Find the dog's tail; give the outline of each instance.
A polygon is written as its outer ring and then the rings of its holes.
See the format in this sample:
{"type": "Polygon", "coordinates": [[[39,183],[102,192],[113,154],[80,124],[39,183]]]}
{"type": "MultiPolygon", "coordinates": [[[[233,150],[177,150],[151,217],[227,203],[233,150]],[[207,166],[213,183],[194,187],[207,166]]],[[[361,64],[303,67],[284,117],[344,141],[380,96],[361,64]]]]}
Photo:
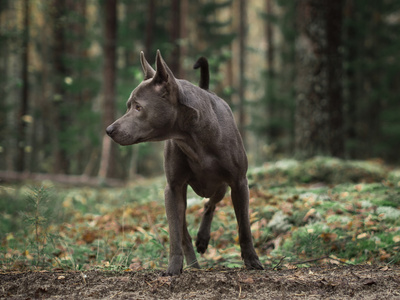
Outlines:
{"type": "Polygon", "coordinates": [[[199,87],[203,89],[208,90],[209,88],[209,67],[207,59],[204,57],[200,57],[194,65],[193,68],[196,69],[200,68],[200,78],[199,87]]]}

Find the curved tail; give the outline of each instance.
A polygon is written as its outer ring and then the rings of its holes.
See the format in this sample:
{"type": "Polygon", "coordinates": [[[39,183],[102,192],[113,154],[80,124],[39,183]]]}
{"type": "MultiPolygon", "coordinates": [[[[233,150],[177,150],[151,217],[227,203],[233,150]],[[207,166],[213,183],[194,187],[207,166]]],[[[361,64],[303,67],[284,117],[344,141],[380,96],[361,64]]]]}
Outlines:
{"type": "Polygon", "coordinates": [[[209,88],[209,67],[207,59],[204,57],[200,57],[194,65],[193,68],[196,69],[200,68],[200,78],[199,87],[203,89],[208,90],[209,88]]]}

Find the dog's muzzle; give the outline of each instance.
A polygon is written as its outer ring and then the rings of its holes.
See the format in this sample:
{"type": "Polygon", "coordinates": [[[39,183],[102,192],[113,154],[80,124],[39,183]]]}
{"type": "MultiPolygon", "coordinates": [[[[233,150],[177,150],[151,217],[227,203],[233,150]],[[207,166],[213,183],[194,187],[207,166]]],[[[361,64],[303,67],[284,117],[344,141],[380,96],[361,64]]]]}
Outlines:
{"type": "Polygon", "coordinates": [[[108,136],[113,137],[114,133],[115,135],[116,130],[116,126],[112,124],[113,125],[110,125],[106,128],[106,132],[108,136]]]}

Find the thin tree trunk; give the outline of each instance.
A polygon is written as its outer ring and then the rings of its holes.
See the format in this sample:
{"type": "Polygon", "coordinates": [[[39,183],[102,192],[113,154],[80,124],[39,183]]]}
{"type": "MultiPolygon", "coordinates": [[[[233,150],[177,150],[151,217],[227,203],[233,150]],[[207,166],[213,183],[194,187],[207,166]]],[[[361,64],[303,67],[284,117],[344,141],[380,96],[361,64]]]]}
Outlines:
{"type": "MultiPolygon", "coordinates": [[[[187,47],[185,41],[187,37],[187,30],[186,17],[189,13],[188,0],[181,0],[180,17],[181,21],[180,22],[180,38],[181,42],[179,46],[180,46],[180,57],[186,57],[187,53],[187,47]]],[[[180,63],[179,66],[179,74],[181,78],[186,78],[185,69],[182,63],[180,63]]]]}
{"type": "MultiPolygon", "coordinates": [[[[104,130],[109,125],[115,120],[115,93],[116,71],[116,64],[117,14],[117,0],[107,0],[104,5],[105,21],[105,34],[104,57],[105,55],[103,74],[104,97],[103,102],[103,119],[102,121],[104,130]]],[[[114,150],[113,144],[110,138],[104,134],[103,136],[101,160],[100,162],[99,177],[104,178],[116,175],[113,168],[112,159],[114,154],[114,150]]]]}
{"type": "MultiPolygon", "coordinates": [[[[357,113],[357,100],[358,98],[355,67],[355,62],[357,58],[357,44],[355,19],[356,7],[356,3],[352,0],[348,0],[346,3],[347,19],[353,23],[347,25],[346,39],[347,41],[346,61],[348,66],[346,72],[347,89],[346,110],[346,117],[347,123],[346,130],[346,134],[352,145],[353,145],[358,137],[356,126],[358,122],[357,113]]],[[[358,153],[356,146],[351,146],[347,150],[350,158],[356,158],[358,153]]]]}
{"type": "Polygon", "coordinates": [[[239,111],[239,123],[238,125],[240,133],[244,142],[246,141],[245,126],[245,101],[246,79],[245,75],[246,65],[246,52],[245,50],[247,34],[247,30],[246,26],[247,22],[247,4],[246,0],[239,0],[239,12],[240,16],[239,29],[239,86],[238,90],[239,96],[239,103],[238,107],[239,111]]]}
{"type": "Polygon", "coordinates": [[[172,16],[171,17],[172,22],[171,25],[171,41],[173,45],[173,50],[171,54],[171,61],[169,65],[171,69],[175,76],[175,77],[180,78],[181,74],[179,73],[180,69],[180,63],[181,51],[179,43],[181,31],[181,0],[172,0],[171,9],[172,16]]]}
{"type": "MultiPolygon", "coordinates": [[[[276,118],[276,109],[274,93],[273,88],[274,66],[274,48],[273,37],[272,22],[269,18],[273,15],[272,4],[272,0],[266,0],[266,4],[267,18],[265,22],[265,28],[267,48],[266,51],[267,71],[266,76],[267,74],[266,93],[266,100],[267,104],[266,106],[267,110],[266,114],[268,122],[272,122],[275,116],[276,118]]],[[[274,140],[275,136],[274,135],[275,132],[270,123],[268,127],[267,135],[270,143],[274,140]]]]}
{"type": "Polygon", "coordinates": [[[145,44],[145,55],[148,57],[152,55],[153,55],[153,48],[152,50],[154,37],[155,19],[155,0],[149,0],[148,2],[147,15],[146,31],[145,44]]]}
{"type": "Polygon", "coordinates": [[[17,171],[24,171],[25,167],[25,158],[26,134],[26,122],[24,119],[28,112],[28,102],[29,88],[28,75],[29,53],[29,23],[30,11],[29,0],[24,0],[23,4],[24,14],[23,36],[22,55],[22,90],[21,101],[19,110],[18,115],[18,149],[17,166],[16,167],[17,171]]]}
{"type": "Polygon", "coordinates": [[[65,39],[65,23],[66,5],[65,0],[55,0],[53,9],[54,43],[53,49],[54,57],[54,70],[55,74],[54,93],[54,114],[53,119],[54,152],[53,154],[54,158],[53,173],[67,173],[69,162],[68,162],[66,150],[62,140],[62,136],[65,131],[66,126],[68,126],[68,112],[65,111],[64,107],[67,101],[66,92],[64,85],[64,79],[67,75],[67,67],[65,63],[66,42],[65,39]]]}

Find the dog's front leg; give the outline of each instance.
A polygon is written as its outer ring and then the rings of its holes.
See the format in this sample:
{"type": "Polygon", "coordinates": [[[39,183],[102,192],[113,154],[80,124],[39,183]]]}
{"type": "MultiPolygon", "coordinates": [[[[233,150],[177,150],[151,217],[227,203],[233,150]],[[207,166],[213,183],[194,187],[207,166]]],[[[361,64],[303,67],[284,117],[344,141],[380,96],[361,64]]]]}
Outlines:
{"type": "Polygon", "coordinates": [[[239,230],[239,240],[241,249],[242,257],[247,268],[250,269],[263,269],[263,268],[256,253],[253,245],[250,227],[249,212],[249,192],[248,188],[247,179],[242,179],[238,183],[231,186],[231,195],[236,217],[237,219],[239,230]]]}
{"type": "Polygon", "coordinates": [[[169,228],[170,243],[170,247],[169,262],[167,270],[166,275],[177,275],[182,273],[183,265],[183,259],[182,242],[184,221],[185,211],[185,203],[179,188],[171,186],[168,183],[165,189],[165,204],[167,217],[169,228]]]}

